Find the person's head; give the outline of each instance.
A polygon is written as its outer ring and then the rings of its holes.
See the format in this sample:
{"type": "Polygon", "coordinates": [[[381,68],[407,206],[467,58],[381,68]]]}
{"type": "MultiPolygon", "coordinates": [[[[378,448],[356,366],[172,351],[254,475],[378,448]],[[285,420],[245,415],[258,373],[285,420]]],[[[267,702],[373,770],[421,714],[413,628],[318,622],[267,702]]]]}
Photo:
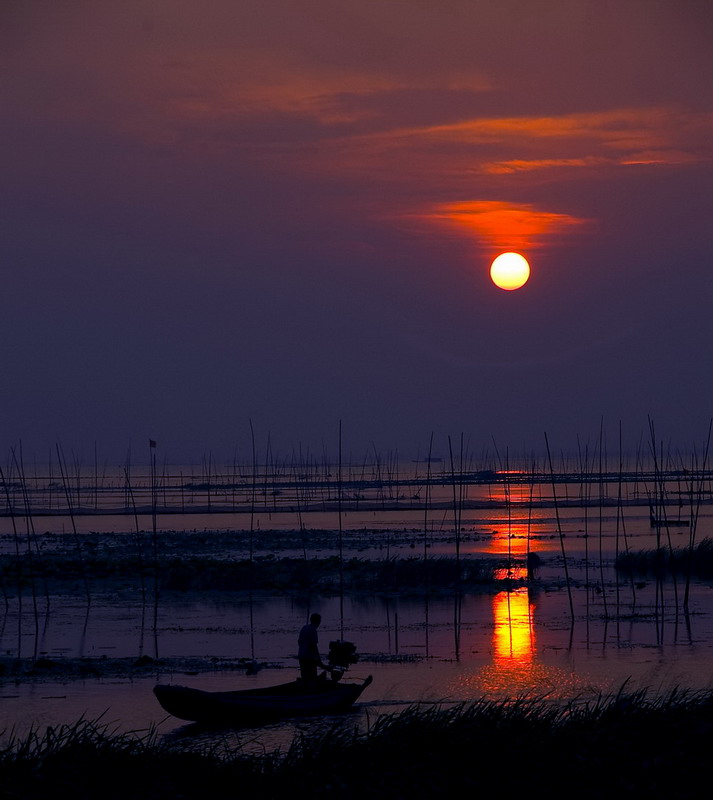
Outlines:
{"type": "Polygon", "coordinates": [[[321,622],[321,615],[318,613],[313,613],[310,617],[310,622],[314,627],[318,627],[321,622]]]}

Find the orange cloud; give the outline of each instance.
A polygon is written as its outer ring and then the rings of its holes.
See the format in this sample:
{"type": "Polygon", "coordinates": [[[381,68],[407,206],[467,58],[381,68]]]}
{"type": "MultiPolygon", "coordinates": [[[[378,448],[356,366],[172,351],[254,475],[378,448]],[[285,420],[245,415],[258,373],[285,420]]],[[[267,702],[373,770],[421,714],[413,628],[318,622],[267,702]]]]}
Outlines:
{"type": "Polygon", "coordinates": [[[598,167],[636,165],[672,165],[694,163],[700,159],[689,153],[673,149],[668,150],[654,150],[634,152],[619,158],[590,156],[578,158],[567,158],[517,159],[484,163],[480,170],[483,174],[492,175],[510,175],[515,173],[566,168],[598,167]]]}
{"type": "Polygon", "coordinates": [[[496,175],[505,175],[520,172],[567,167],[575,167],[573,168],[599,166],[608,164],[617,163],[615,160],[590,156],[582,158],[559,158],[526,160],[522,159],[485,163],[480,170],[485,174],[496,175]]]}
{"type": "Polygon", "coordinates": [[[654,107],[613,110],[542,117],[475,118],[442,125],[393,129],[352,137],[350,142],[362,150],[383,153],[395,149],[402,151],[410,150],[426,157],[450,147],[453,160],[468,161],[468,171],[489,175],[504,175],[537,170],[565,167],[572,168],[612,167],[635,164],[677,164],[711,160],[711,154],[707,144],[713,134],[713,115],[688,112],[670,107],[654,107]],[[479,159],[480,153],[494,148],[503,151],[504,159],[479,159]],[[507,156],[518,153],[517,159],[507,156]],[[654,157],[639,157],[643,153],[654,157]]]}
{"type": "Polygon", "coordinates": [[[394,130],[384,135],[397,139],[420,138],[431,140],[483,143],[499,142],[505,139],[547,139],[551,138],[570,139],[589,138],[614,147],[629,147],[635,142],[642,146],[652,146],[668,138],[667,132],[683,122],[681,113],[669,108],[638,108],[581,113],[544,117],[519,117],[477,118],[444,125],[394,130]]]}
{"type": "Polygon", "coordinates": [[[552,238],[563,235],[585,224],[587,220],[567,215],[539,210],[528,204],[518,205],[502,201],[470,201],[441,205],[424,217],[432,221],[455,225],[468,230],[474,235],[495,249],[527,250],[542,246],[545,238],[552,238]]]}
{"type": "Polygon", "coordinates": [[[685,152],[678,150],[665,150],[663,151],[648,151],[632,153],[626,157],[620,159],[618,163],[625,165],[672,165],[694,163],[700,160],[690,153],[685,152]]]}

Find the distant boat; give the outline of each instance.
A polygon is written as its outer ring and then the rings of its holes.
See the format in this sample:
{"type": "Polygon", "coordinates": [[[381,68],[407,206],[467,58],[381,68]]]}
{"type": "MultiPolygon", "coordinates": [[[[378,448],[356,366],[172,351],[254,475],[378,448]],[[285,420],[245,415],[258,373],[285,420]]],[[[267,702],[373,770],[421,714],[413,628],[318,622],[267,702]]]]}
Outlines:
{"type": "Polygon", "coordinates": [[[223,725],[247,725],[273,721],[284,718],[328,714],[345,711],[353,705],[366,687],[372,683],[373,677],[369,676],[360,683],[343,683],[321,678],[308,691],[303,681],[297,680],[284,684],[263,688],[221,692],[211,692],[175,685],[155,685],[154,693],[164,710],[176,717],[187,721],[223,725]]]}

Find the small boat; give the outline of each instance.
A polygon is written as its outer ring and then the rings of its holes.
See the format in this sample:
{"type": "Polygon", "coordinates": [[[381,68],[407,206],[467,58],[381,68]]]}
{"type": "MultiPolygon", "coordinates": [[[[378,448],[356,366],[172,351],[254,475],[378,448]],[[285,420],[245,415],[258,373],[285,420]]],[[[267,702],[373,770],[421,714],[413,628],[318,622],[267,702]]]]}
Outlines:
{"type": "Polygon", "coordinates": [[[359,683],[343,683],[322,678],[309,688],[299,679],[288,683],[270,687],[224,692],[211,692],[175,685],[156,685],[153,690],[160,704],[169,714],[188,721],[221,725],[243,725],[272,721],[284,718],[336,713],[349,709],[374,679],[370,676],[359,683]]]}

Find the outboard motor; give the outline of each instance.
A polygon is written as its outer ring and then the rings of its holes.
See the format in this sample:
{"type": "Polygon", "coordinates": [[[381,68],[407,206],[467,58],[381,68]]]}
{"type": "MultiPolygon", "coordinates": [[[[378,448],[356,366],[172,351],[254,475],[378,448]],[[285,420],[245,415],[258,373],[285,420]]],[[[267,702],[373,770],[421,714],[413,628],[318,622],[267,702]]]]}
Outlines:
{"type": "Polygon", "coordinates": [[[332,680],[339,681],[350,665],[357,663],[359,657],[356,651],[356,644],[342,640],[336,640],[329,643],[328,662],[332,680]]]}

